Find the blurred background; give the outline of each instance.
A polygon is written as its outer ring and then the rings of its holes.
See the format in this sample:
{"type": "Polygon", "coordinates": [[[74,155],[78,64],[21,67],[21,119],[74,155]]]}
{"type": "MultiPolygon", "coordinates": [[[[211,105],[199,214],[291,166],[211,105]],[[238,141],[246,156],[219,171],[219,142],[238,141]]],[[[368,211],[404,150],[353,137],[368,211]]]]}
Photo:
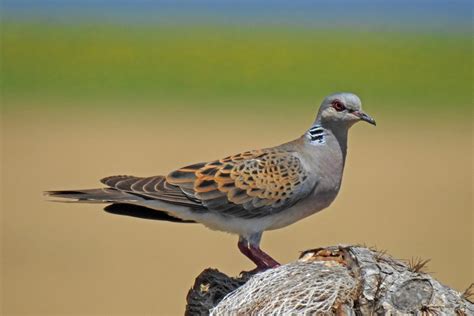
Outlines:
{"type": "Polygon", "coordinates": [[[2,173],[1,177],[2,315],[180,315],[184,310],[186,293],[201,270],[210,266],[232,275],[252,268],[252,264],[237,251],[237,237],[208,230],[200,225],[181,225],[115,216],[101,211],[102,205],[48,203],[41,194],[44,190],[98,187],[98,179],[113,174],[158,175],[187,164],[215,159],[244,150],[276,145],[299,136],[311,125],[323,96],[338,91],[353,91],[361,97],[365,110],[377,119],[377,128],[360,123],[351,130],[347,167],[340,196],[329,209],[284,229],[265,233],[262,247],[283,263],[297,259],[300,250],[342,243],[372,245],[402,259],[417,257],[430,260],[428,271],[445,284],[462,292],[473,280],[472,44],[470,1],[389,0],[283,1],[222,1],[3,0],[1,8],[1,101],[2,173]]]}

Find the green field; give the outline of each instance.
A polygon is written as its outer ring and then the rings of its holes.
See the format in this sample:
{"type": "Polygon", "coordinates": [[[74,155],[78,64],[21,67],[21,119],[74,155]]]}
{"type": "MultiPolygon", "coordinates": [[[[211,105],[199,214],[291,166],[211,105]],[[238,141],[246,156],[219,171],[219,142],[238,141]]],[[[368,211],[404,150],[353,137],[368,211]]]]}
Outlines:
{"type": "Polygon", "coordinates": [[[4,105],[14,107],[21,103],[14,100],[35,100],[39,98],[58,98],[80,100],[100,99],[165,100],[197,100],[212,103],[221,100],[265,100],[279,104],[315,102],[328,93],[341,90],[355,91],[363,96],[366,102],[377,102],[381,108],[396,105],[421,108],[430,107],[439,109],[448,103],[452,109],[469,107],[471,103],[472,57],[471,39],[469,34],[439,34],[404,32],[339,30],[264,26],[200,25],[139,25],[92,23],[51,24],[36,22],[21,22],[5,21],[2,30],[2,51],[3,57],[1,89],[5,100],[4,105]]]}

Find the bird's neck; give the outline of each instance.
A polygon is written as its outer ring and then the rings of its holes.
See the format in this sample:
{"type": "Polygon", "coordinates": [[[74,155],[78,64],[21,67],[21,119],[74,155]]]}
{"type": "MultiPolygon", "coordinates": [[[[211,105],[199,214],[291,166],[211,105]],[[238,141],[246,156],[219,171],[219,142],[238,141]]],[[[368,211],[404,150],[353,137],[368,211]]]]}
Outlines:
{"type": "Polygon", "coordinates": [[[347,146],[348,128],[341,128],[340,123],[337,127],[331,124],[322,124],[316,121],[308,130],[302,138],[302,143],[305,149],[306,158],[306,162],[311,165],[312,170],[318,170],[318,177],[325,178],[325,187],[319,189],[323,191],[333,192],[334,188],[339,189],[342,178],[346,160],[347,146]]]}
{"type": "Polygon", "coordinates": [[[341,125],[340,123],[338,124],[332,122],[328,122],[316,121],[311,128],[318,127],[324,129],[328,135],[327,137],[333,138],[332,140],[336,142],[340,148],[343,156],[343,160],[345,161],[347,150],[348,131],[350,126],[341,125]]]}

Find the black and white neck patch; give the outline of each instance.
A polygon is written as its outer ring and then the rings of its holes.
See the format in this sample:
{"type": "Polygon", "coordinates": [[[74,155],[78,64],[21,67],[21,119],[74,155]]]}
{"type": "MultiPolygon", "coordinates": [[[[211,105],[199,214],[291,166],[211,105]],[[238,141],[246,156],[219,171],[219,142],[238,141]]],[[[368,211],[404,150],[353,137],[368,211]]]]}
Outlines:
{"type": "Polygon", "coordinates": [[[318,125],[315,125],[308,130],[307,135],[307,136],[311,143],[316,144],[324,144],[325,142],[325,132],[324,128],[318,125]]]}

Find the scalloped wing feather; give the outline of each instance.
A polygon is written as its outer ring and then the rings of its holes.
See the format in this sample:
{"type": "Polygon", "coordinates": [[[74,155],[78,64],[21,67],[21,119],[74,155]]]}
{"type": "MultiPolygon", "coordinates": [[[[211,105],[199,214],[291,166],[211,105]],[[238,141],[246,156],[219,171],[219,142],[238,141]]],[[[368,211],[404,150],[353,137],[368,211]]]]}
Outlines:
{"type": "Polygon", "coordinates": [[[206,163],[198,163],[175,170],[166,176],[158,176],[143,178],[131,176],[114,176],[105,178],[100,181],[108,186],[121,191],[138,195],[145,198],[156,199],[170,203],[170,212],[173,204],[188,206],[198,212],[207,211],[214,212],[233,217],[248,218],[261,217],[274,214],[291,206],[304,197],[314,188],[314,184],[309,181],[308,173],[295,153],[274,148],[253,151],[249,151],[206,163]]]}
{"type": "Polygon", "coordinates": [[[209,210],[232,216],[248,218],[266,216],[280,211],[292,205],[309,193],[313,187],[309,184],[307,172],[298,157],[292,152],[275,149],[249,151],[207,163],[203,163],[184,167],[170,173],[166,178],[166,183],[185,189],[192,189],[192,196],[199,201],[209,210]]]}
{"type": "Polygon", "coordinates": [[[156,176],[143,178],[139,177],[119,175],[121,176],[115,176],[107,177],[101,180],[102,183],[117,190],[138,195],[146,198],[157,199],[174,204],[187,206],[195,208],[203,207],[202,205],[198,200],[194,199],[192,193],[187,194],[184,190],[177,186],[167,183],[164,176],[156,176]]]}

